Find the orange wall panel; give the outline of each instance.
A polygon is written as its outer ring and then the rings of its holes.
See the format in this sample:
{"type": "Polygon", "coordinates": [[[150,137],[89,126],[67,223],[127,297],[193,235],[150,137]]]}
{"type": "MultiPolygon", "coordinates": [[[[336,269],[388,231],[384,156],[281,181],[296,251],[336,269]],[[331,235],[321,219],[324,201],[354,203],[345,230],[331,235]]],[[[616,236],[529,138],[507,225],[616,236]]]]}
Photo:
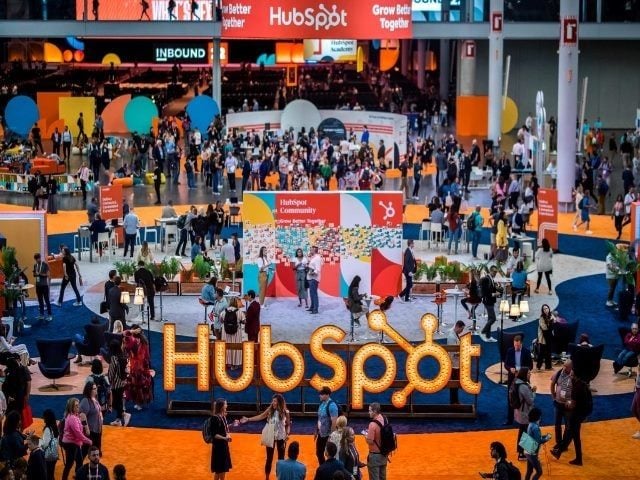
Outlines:
{"type": "Polygon", "coordinates": [[[486,137],[488,130],[488,96],[458,96],[456,99],[456,136],[477,136],[486,137]]]}

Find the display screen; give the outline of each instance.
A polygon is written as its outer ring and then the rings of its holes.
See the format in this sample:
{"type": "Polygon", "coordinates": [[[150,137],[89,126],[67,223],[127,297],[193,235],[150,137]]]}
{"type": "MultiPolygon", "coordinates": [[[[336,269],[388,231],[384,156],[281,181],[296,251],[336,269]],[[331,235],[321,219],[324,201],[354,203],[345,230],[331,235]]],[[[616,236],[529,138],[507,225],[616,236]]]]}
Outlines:
{"type": "MultiPolygon", "coordinates": [[[[86,17],[88,21],[112,20],[127,21],[212,21],[215,17],[215,0],[91,0],[87,0],[87,8],[86,17]]],[[[76,16],[77,20],[83,20],[83,16],[85,0],[76,0],[76,16]]]]}

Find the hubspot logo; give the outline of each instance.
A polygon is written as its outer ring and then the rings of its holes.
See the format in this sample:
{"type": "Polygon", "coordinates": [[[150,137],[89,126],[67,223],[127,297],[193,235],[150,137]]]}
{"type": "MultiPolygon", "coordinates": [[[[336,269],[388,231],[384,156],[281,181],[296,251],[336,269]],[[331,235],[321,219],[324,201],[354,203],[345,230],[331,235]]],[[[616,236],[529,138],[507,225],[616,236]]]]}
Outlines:
{"type": "Polygon", "coordinates": [[[320,3],[317,10],[311,7],[307,8],[303,10],[299,10],[295,7],[288,11],[280,7],[270,7],[269,22],[271,26],[303,26],[313,27],[316,31],[322,29],[329,30],[334,27],[340,26],[347,27],[347,12],[342,8],[339,12],[337,5],[333,4],[331,10],[327,9],[323,3],[320,3]]]}

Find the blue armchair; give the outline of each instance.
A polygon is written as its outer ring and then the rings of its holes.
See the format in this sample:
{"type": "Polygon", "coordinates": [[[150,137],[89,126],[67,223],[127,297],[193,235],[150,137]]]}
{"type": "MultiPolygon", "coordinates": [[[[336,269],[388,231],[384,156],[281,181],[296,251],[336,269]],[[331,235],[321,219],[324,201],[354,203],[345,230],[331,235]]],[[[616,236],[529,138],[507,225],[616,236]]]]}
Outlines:
{"type": "Polygon", "coordinates": [[[59,388],[54,381],[63,377],[70,371],[69,351],[73,342],[71,338],[63,339],[48,340],[42,339],[36,340],[36,345],[39,353],[40,359],[38,366],[44,377],[53,381],[49,387],[58,390],[59,388]]]}

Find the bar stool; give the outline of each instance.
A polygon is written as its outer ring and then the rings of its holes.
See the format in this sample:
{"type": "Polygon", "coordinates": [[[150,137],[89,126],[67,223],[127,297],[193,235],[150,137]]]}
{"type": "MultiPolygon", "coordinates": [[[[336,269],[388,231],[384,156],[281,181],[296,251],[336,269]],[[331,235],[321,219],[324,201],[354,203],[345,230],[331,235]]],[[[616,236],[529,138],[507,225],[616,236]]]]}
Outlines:
{"type": "Polygon", "coordinates": [[[199,296],[198,300],[201,305],[204,306],[204,323],[211,325],[212,323],[209,318],[208,313],[208,308],[213,306],[214,304],[215,303],[206,302],[201,298],[199,296]]]}
{"type": "Polygon", "coordinates": [[[442,320],[443,306],[447,300],[446,293],[442,292],[435,293],[435,298],[430,302],[436,304],[437,308],[437,313],[438,325],[437,329],[435,333],[440,334],[445,334],[441,329],[442,320]]]}

